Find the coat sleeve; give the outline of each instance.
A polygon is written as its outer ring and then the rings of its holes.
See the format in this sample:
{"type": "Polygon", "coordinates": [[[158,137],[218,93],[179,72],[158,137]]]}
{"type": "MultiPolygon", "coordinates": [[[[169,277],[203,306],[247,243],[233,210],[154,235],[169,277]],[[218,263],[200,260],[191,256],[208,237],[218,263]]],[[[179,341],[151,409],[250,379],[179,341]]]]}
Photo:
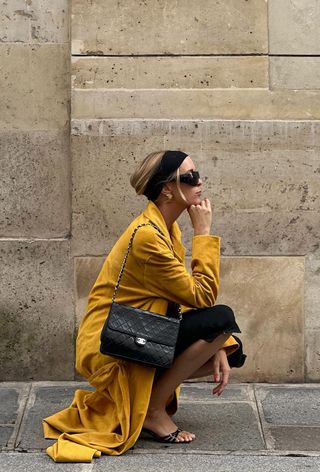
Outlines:
{"type": "Polygon", "coordinates": [[[176,258],[172,250],[168,245],[165,240],[152,229],[142,230],[133,245],[133,251],[138,263],[143,264],[144,276],[144,287],[149,291],[157,296],[170,300],[190,308],[204,308],[214,305],[218,293],[219,277],[220,237],[209,235],[198,235],[193,237],[192,244],[192,260],[191,265],[192,273],[190,274],[183,263],[176,258]]]}

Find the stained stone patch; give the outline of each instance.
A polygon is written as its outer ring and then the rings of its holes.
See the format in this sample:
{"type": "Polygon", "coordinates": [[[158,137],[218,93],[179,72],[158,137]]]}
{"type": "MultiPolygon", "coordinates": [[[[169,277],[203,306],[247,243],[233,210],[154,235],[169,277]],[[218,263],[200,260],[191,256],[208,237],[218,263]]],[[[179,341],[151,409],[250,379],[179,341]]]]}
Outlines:
{"type": "Polygon", "coordinates": [[[7,445],[9,440],[12,435],[13,431],[13,427],[8,426],[4,426],[0,425],[0,448],[3,447],[5,448],[7,445]]]}
{"type": "Polygon", "coordinates": [[[69,4],[68,0],[56,0],[52,2],[49,0],[31,0],[27,1],[21,0],[11,0],[0,4],[0,42],[7,42],[44,43],[62,43],[69,41],[69,4]]]}
{"type": "Polygon", "coordinates": [[[270,85],[270,89],[280,89],[311,90],[320,89],[320,57],[269,57],[270,85]]]}
{"type": "Polygon", "coordinates": [[[6,388],[2,388],[0,383],[0,424],[14,424],[16,419],[18,406],[18,398],[19,394],[16,389],[6,388]]]}
{"type": "Polygon", "coordinates": [[[184,384],[181,390],[179,399],[181,402],[186,401],[212,402],[231,401],[246,401],[250,400],[248,389],[247,387],[238,386],[234,386],[231,384],[228,385],[220,397],[214,396],[212,395],[212,391],[215,385],[216,384],[210,383],[200,383],[196,385],[191,383],[184,384]]]}
{"type": "Polygon", "coordinates": [[[282,427],[274,427],[270,428],[270,432],[275,442],[274,444],[274,448],[279,450],[296,451],[320,451],[320,427],[298,427],[294,426],[288,427],[280,426],[282,427]]]}
{"type": "Polygon", "coordinates": [[[72,307],[72,274],[70,269],[69,248],[69,241],[65,240],[38,241],[30,240],[26,241],[10,240],[0,242],[0,265],[2,269],[2,274],[6,283],[2,284],[0,304],[0,354],[1,358],[0,371],[0,379],[7,381],[12,380],[73,379],[74,357],[73,347],[74,343],[74,319],[72,307]]]}
{"type": "Polygon", "coordinates": [[[52,440],[47,440],[43,438],[42,419],[51,415],[69,406],[74,396],[74,393],[77,388],[88,390],[92,390],[92,387],[82,384],[81,386],[74,384],[69,386],[53,387],[36,387],[31,393],[31,404],[29,401],[29,407],[27,416],[22,426],[16,445],[20,450],[37,449],[45,449],[51,445],[54,441],[52,440]]]}
{"type": "Polygon", "coordinates": [[[0,73],[0,97],[1,109],[0,122],[1,130],[36,130],[41,131],[65,128],[69,123],[70,77],[70,53],[68,44],[37,44],[31,45],[24,43],[0,43],[1,68],[0,73]]]}
{"type": "Polygon", "coordinates": [[[71,181],[69,155],[69,139],[67,131],[41,131],[15,132],[11,131],[0,131],[0,162],[2,170],[0,180],[0,200],[5,210],[0,212],[0,237],[34,237],[39,238],[62,237],[69,235],[70,231],[70,225],[71,201],[69,187],[71,181]]]}
{"type": "MultiPolygon", "coordinates": [[[[197,438],[192,444],[192,450],[204,450],[208,451],[225,450],[231,451],[240,449],[251,450],[258,450],[264,448],[264,443],[259,431],[255,414],[250,404],[246,403],[224,403],[201,404],[182,404],[174,418],[175,423],[184,429],[195,433],[197,438]]],[[[162,449],[167,445],[150,440],[144,433],[142,437],[136,445],[136,448],[149,449],[147,448],[162,449]]],[[[176,444],[175,446],[178,450],[190,448],[190,444],[176,444]]]]}
{"type": "Polygon", "coordinates": [[[320,422],[320,387],[315,388],[283,387],[270,388],[266,387],[259,387],[257,390],[262,407],[265,420],[273,425],[298,425],[319,426],[320,422]]]}
{"type": "Polygon", "coordinates": [[[0,455],[0,471],[13,472],[39,471],[52,472],[93,472],[93,464],[73,463],[56,463],[45,453],[18,453],[8,453],[0,455]]]}
{"type": "Polygon", "coordinates": [[[269,0],[268,5],[269,45],[271,54],[286,55],[320,55],[319,27],[320,13],[318,0],[299,1],[285,0],[269,0]]]}

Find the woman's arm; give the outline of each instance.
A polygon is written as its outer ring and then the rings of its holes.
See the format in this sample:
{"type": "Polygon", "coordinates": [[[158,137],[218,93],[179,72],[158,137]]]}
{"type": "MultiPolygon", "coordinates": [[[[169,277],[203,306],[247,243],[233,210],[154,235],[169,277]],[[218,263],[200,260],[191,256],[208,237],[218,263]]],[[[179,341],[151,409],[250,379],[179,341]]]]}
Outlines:
{"type": "Polygon", "coordinates": [[[138,263],[143,266],[144,274],[144,288],[156,296],[161,297],[191,308],[204,308],[214,305],[218,292],[219,276],[220,237],[208,235],[197,235],[192,238],[192,260],[191,264],[192,274],[189,273],[183,263],[178,260],[161,235],[152,228],[145,227],[137,236],[133,244],[133,253],[138,263]]]}

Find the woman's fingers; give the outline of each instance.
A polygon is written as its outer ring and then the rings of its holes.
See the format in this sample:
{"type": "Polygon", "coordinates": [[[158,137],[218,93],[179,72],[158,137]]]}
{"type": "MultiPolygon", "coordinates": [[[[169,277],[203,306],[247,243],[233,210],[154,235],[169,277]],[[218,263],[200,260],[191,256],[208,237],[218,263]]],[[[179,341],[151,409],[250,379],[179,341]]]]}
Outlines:
{"type": "Polygon", "coordinates": [[[207,198],[203,199],[198,205],[192,205],[188,208],[188,212],[195,232],[195,234],[209,234],[212,221],[212,216],[210,200],[207,198]]]}
{"type": "Polygon", "coordinates": [[[217,394],[219,396],[221,395],[225,388],[229,380],[230,371],[230,367],[228,362],[226,353],[224,349],[220,349],[214,357],[213,369],[214,381],[219,383],[212,391],[213,395],[217,394]]]}

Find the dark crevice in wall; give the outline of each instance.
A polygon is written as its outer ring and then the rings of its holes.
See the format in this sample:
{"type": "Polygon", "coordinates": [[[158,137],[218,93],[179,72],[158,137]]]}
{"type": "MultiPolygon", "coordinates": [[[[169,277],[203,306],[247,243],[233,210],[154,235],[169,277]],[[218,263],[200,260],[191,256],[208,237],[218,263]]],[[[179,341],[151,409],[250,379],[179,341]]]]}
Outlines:
{"type": "Polygon", "coordinates": [[[127,57],[131,57],[129,58],[136,57],[235,57],[254,56],[259,57],[261,56],[270,57],[320,57],[320,55],[295,54],[272,54],[264,53],[258,54],[254,53],[234,54],[122,54],[118,55],[102,54],[97,54],[89,51],[87,54],[72,54],[72,57],[108,57],[112,58],[127,57]]]}

